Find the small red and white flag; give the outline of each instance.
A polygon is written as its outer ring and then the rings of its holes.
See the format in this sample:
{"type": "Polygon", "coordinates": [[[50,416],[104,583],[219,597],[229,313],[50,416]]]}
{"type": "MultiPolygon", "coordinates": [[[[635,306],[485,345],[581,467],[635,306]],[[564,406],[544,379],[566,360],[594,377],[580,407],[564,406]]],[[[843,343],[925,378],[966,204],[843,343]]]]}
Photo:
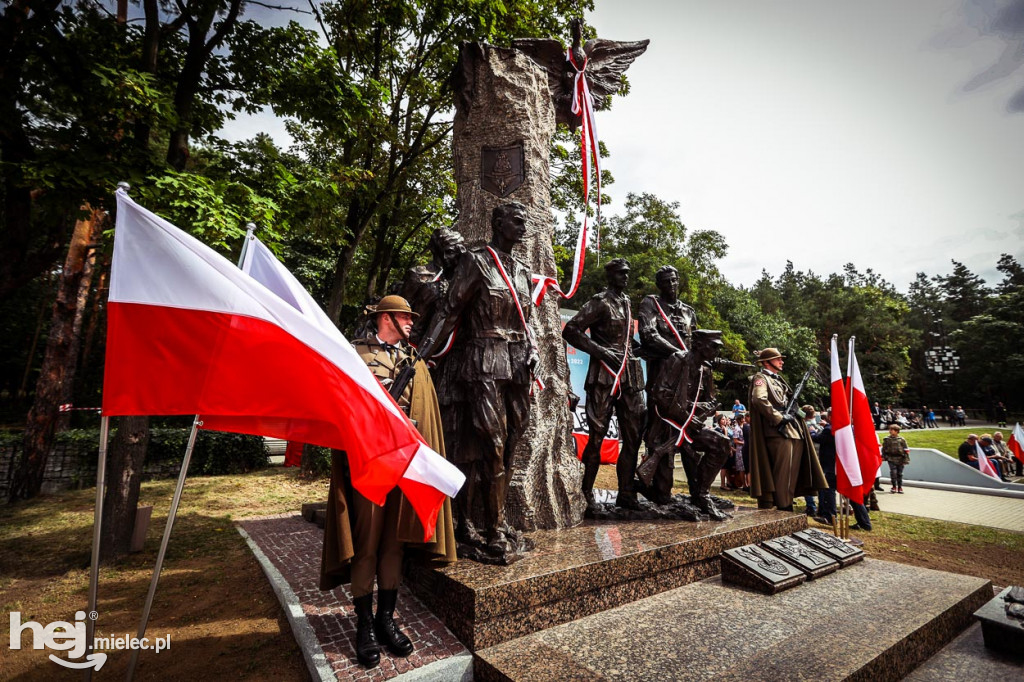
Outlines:
{"type": "Polygon", "coordinates": [[[852,337],[849,346],[848,371],[847,381],[852,383],[852,424],[863,483],[862,497],[871,494],[875,477],[882,463],[880,444],[874,428],[874,423],[864,385],[854,351],[852,337]]]}
{"type": "MultiPolygon", "coordinates": [[[[190,414],[202,415],[203,428],[278,437],[347,451],[354,488],[380,506],[388,493],[405,478],[415,487],[434,487],[445,495],[454,496],[464,480],[460,472],[431,449],[337,329],[323,324],[327,316],[303,310],[299,297],[290,302],[238,268],[204,244],[136,204],[122,189],[117,192],[117,217],[110,285],[103,413],[108,416],[190,414]]],[[[416,508],[427,534],[433,532],[436,513],[416,508]]]]}
{"type": "Polygon", "coordinates": [[[863,497],[862,489],[864,482],[860,468],[843,378],[840,369],[836,337],[832,337],[831,346],[831,387],[832,431],[835,439],[836,451],[836,490],[845,497],[861,502],[863,497]]]}
{"type": "Polygon", "coordinates": [[[1019,422],[1016,423],[1009,440],[1007,444],[1008,448],[1019,461],[1024,463],[1024,430],[1019,422]]]}
{"type": "Polygon", "coordinates": [[[985,454],[980,442],[976,442],[976,453],[979,471],[992,477],[997,479],[1001,479],[994,466],[985,454]]]}

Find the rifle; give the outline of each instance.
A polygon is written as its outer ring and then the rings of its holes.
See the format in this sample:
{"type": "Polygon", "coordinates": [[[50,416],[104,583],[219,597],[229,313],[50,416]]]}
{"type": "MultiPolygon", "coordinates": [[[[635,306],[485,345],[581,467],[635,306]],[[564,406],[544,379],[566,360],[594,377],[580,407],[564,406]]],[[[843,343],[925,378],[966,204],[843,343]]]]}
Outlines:
{"type": "MultiPolygon", "coordinates": [[[[792,396],[783,413],[784,416],[795,417],[795,412],[798,398],[814,368],[812,367],[807,370],[795,389],[792,396]]],[[[784,430],[789,420],[785,420],[778,425],[777,429],[781,434],[784,430]]]]}
{"type": "MultiPolygon", "coordinates": [[[[389,394],[398,401],[413,378],[416,371],[416,357],[412,357],[411,362],[402,368],[388,389],[389,394]]],[[[433,352],[445,320],[441,317],[433,326],[422,341],[416,354],[420,359],[428,359],[433,352]]]]}
{"type": "Polygon", "coordinates": [[[741,369],[752,370],[756,369],[755,365],[736,362],[718,357],[717,357],[712,361],[713,369],[741,369]]]}

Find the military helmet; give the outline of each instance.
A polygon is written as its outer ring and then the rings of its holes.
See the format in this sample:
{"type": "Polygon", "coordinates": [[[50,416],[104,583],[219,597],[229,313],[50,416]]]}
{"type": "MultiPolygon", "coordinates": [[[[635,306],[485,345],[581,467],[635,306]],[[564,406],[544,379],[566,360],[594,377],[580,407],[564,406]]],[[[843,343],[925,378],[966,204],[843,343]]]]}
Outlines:
{"type": "Polygon", "coordinates": [[[757,356],[756,361],[760,363],[766,362],[778,358],[785,358],[777,348],[770,347],[762,350],[755,354],[757,356]]]}
{"type": "Polygon", "coordinates": [[[604,267],[605,270],[609,272],[616,271],[629,271],[630,267],[628,261],[624,258],[616,258],[609,261],[604,267]]]}
{"type": "Polygon", "coordinates": [[[408,313],[417,318],[419,315],[413,311],[406,299],[398,295],[389,295],[384,297],[375,305],[366,306],[366,312],[369,314],[394,313],[408,313]]]}

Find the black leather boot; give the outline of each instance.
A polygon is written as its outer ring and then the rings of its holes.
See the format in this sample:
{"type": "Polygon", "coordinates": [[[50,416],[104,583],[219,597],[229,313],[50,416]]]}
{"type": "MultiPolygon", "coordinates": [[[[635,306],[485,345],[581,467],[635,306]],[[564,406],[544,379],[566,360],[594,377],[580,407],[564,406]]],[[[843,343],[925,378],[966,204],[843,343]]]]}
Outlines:
{"type": "Polygon", "coordinates": [[[397,602],[397,589],[395,590],[378,590],[378,605],[374,624],[379,641],[385,646],[391,654],[401,657],[405,657],[411,654],[414,648],[410,639],[399,630],[393,619],[393,615],[397,602]]]}
{"type": "Polygon", "coordinates": [[[378,666],[380,658],[379,647],[375,632],[373,610],[373,593],[359,597],[353,598],[357,619],[356,628],[356,652],[358,662],[366,668],[372,668],[378,666]]]}

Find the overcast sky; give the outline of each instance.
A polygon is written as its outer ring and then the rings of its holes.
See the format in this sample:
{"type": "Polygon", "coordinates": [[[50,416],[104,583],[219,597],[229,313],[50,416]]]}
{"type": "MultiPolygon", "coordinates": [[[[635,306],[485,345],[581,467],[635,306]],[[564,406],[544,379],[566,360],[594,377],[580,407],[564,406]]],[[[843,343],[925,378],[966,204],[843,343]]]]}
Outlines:
{"type": "MultiPolygon", "coordinates": [[[[597,10],[585,17],[601,37],[620,40],[651,39],[648,51],[628,70],[632,93],[598,116],[598,131],[612,153],[603,165],[617,180],[605,190],[613,199],[606,216],[621,211],[627,192],[649,192],[680,205],[680,215],[690,229],[714,229],[724,234],[730,247],[720,269],[733,284],[752,285],[763,268],[776,276],[791,259],[797,268],[827,275],[851,261],[861,270],[872,268],[904,291],[917,271],[945,275],[955,257],[994,285],[1000,278],[994,267],[1001,252],[1024,258],[1024,0],[596,0],[597,10]]],[[[263,130],[284,139],[282,123],[263,118],[238,122],[225,136],[237,140],[263,130]]]]}
{"type": "Polygon", "coordinates": [[[598,9],[587,18],[602,37],[624,40],[651,39],[648,51],[628,70],[632,93],[598,116],[598,130],[612,153],[604,165],[615,177],[609,214],[619,210],[627,192],[647,191],[679,203],[681,216],[690,229],[714,229],[725,235],[731,251],[720,267],[733,284],[752,285],[764,267],[777,276],[790,258],[798,269],[827,274],[852,261],[862,271],[870,267],[904,290],[917,272],[948,273],[954,257],[993,283],[999,279],[995,263],[1005,251],[1024,261],[1024,61],[1024,0],[859,0],[855,2],[812,0],[598,0],[598,9]]]}

